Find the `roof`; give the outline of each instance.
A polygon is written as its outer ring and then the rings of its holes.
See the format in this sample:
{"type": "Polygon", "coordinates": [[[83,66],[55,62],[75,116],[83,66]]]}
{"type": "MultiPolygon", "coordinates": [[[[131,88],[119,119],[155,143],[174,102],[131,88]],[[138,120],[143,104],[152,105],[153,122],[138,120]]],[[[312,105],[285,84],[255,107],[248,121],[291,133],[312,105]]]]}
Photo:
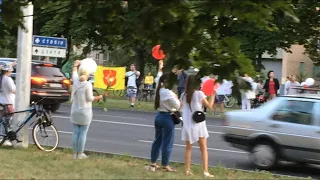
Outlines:
{"type": "MultiPolygon", "coordinates": [[[[36,60],[32,60],[32,62],[30,63],[35,64],[54,64],[51,62],[47,62],[36,60]]],[[[0,58],[0,61],[10,61],[13,62],[18,60],[15,58],[0,58]]]]}
{"type": "Polygon", "coordinates": [[[296,95],[290,95],[280,96],[283,97],[287,97],[300,98],[304,98],[315,99],[319,99],[320,101],[320,94],[298,94],[296,95]]]}

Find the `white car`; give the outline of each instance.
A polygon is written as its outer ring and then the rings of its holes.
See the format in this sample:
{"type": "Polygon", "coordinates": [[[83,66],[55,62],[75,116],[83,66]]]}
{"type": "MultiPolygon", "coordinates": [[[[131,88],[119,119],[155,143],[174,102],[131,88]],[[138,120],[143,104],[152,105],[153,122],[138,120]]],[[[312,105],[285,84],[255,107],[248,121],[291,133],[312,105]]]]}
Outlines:
{"type": "Polygon", "coordinates": [[[226,113],[224,125],[224,140],[232,145],[232,146],[249,152],[251,161],[259,168],[269,170],[280,160],[290,161],[302,163],[320,164],[320,95],[314,94],[301,94],[298,96],[287,96],[279,97],[265,104],[259,108],[251,111],[234,111],[226,113]]]}

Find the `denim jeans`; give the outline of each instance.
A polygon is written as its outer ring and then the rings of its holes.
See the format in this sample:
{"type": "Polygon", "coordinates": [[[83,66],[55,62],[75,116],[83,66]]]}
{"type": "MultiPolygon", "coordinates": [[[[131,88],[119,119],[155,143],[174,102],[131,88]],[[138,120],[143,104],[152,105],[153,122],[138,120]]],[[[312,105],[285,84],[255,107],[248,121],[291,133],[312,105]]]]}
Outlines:
{"type": "Polygon", "coordinates": [[[72,138],[73,150],[74,153],[83,153],[86,141],[88,129],[89,129],[89,125],[83,125],[73,124],[73,134],[72,138]]]}
{"type": "Polygon", "coordinates": [[[159,156],[160,150],[161,148],[162,152],[162,166],[167,166],[169,163],[170,158],[173,146],[175,125],[170,114],[170,113],[159,112],[155,118],[155,123],[154,121],[155,129],[155,138],[152,145],[151,154],[151,162],[155,164],[159,156]]]}

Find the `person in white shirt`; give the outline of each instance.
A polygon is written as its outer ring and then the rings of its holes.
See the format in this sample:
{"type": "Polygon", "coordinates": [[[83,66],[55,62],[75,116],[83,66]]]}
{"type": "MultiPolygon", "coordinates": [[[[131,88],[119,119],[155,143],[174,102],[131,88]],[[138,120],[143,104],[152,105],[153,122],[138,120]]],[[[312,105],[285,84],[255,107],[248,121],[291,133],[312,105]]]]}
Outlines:
{"type": "Polygon", "coordinates": [[[296,81],[296,75],[290,75],[289,81],[286,82],[285,87],[285,95],[292,95],[299,94],[298,91],[300,90],[296,89],[295,88],[295,87],[299,87],[300,85],[300,83],[296,81]]]}
{"type": "Polygon", "coordinates": [[[74,65],[72,76],[73,84],[72,89],[71,100],[72,104],[71,109],[70,118],[73,125],[73,133],[72,137],[73,151],[73,159],[84,159],[88,157],[84,153],[84,149],[86,141],[87,133],[92,120],[93,115],[92,110],[92,102],[97,101],[103,98],[102,96],[93,96],[93,89],[92,85],[88,80],[90,73],[88,69],[80,67],[78,75],[78,67],[81,61],[77,60],[74,65]]]}
{"type": "Polygon", "coordinates": [[[126,72],[125,76],[128,78],[127,85],[127,94],[131,103],[130,107],[134,107],[136,99],[138,88],[136,82],[140,75],[140,72],[136,70],[136,68],[134,64],[131,64],[130,67],[130,71],[126,72]]]}
{"type": "MultiPolygon", "coordinates": [[[[1,66],[0,83],[0,103],[4,108],[4,114],[6,114],[14,112],[16,86],[13,80],[10,76],[13,71],[14,71],[13,66],[16,63],[5,63],[1,66]]],[[[12,127],[12,119],[13,115],[9,116],[7,116],[6,120],[8,121],[9,127],[7,128],[11,129],[12,127]]],[[[12,146],[12,143],[8,140],[4,142],[4,145],[8,146],[12,146]]]]}
{"type": "Polygon", "coordinates": [[[175,125],[170,112],[177,111],[180,107],[180,102],[177,96],[170,88],[170,74],[164,74],[159,78],[158,85],[156,90],[155,105],[155,109],[159,111],[155,118],[154,122],[155,128],[155,138],[152,145],[151,154],[151,164],[148,168],[148,170],[153,171],[159,167],[156,163],[161,151],[162,161],[161,161],[163,169],[168,172],[175,172],[176,170],[170,167],[169,163],[173,146],[174,139],[175,125]]]}
{"type": "Polygon", "coordinates": [[[192,144],[197,142],[199,143],[202,160],[203,175],[206,177],[215,177],[208,172],[208,158],[207,143],[207,139],[209,135],[207,130],[206,121],[201,122],[197,124],[193,119],[193,113],[197,111],[203,111],[203,105],[210,109],[212,108],[213,102],[213,97],[209,97],[209,102],[206,96],[203,92],[198,90],[200,86],[200,79],[195,75],[189,75],[187,79],[186,90],[181,96],[180,100],[182,109],[183,126],[181,134],[182,140],[186,142],[185,163],[186,171],[186,175],[194,175],[191,171],[191,164],[192,144]]]}
{"type": "Polygon", "coordinates": [[[242,110],[250,110],[251,108],[251,100],[256,98],[255,91],[257,89],[257,85],[253,80],[253,79],[246,74],[243,74],[242,76],[243,80],[249,83],[251,87],[251,90],[245,90],[247,91],[241,90],[242,106],[242,110]]]}

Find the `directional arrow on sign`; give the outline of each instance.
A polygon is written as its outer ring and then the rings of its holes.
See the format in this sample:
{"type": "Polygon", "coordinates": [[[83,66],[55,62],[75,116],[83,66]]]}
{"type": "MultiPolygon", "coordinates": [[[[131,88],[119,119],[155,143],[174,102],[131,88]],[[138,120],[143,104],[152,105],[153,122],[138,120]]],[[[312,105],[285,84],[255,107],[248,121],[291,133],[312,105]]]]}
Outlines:
{"type": "Polygon", "coordinates": [[[41,42],[40,41],[40,39],[38,38],[34,41],[37,43],[41,42]]]}

